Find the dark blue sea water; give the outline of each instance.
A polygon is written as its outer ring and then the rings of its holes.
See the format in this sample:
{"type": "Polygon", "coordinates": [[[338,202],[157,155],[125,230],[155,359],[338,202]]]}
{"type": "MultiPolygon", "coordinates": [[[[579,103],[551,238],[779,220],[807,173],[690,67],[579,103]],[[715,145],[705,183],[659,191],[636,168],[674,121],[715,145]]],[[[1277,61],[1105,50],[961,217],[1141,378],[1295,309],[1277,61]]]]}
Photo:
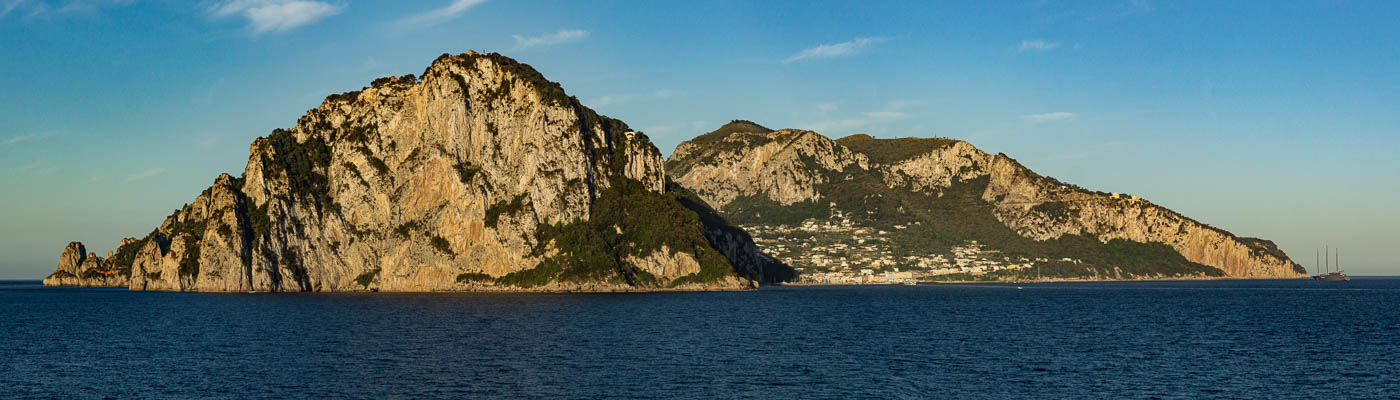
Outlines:
{"type": "Polygon", "coordinates": [[[1360,279],[1335,285],[1305,281],[1142,282],[1011,285],[943,285],[855,287],[783,287],[732,293],[558,294],[197,294],[130,292],[118,289],[43,288],[35,282],[0,282],[0,398],[399,398],[469,397],[622,398],[951,398],[1202,398],[1385,398],[1400,394],[1400,279],[1360,279]]]}

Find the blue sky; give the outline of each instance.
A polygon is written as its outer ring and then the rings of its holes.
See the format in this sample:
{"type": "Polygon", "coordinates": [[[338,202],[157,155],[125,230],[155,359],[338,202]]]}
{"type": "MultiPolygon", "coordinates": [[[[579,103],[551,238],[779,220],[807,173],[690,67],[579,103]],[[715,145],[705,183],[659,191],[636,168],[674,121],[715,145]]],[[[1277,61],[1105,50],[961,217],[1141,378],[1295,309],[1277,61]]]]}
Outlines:
{"type": "Polygon", "coordinates": [[[1006,153],[1039,172],[1092,189],[1133,193],[1239,235],[1274,239],[1297,261],[1312,265],[1307,250],[1326,245],[1343,248],[1343,265],[1354,274],[1398,274],[1395,251],[1400,243],[1400,156],[1400,3],[1379,1],[1241,2],[1096,1],[1090,2],[862,2],[498,1],[445,0],[396,2],[259,0],[243,1],[0,0],[0,224],[0,279],[38,279],[52,270],[65,243],[75,239],[104,254],[123,236],[143,236],[176,208],[191,200],[221,172],[241,173],[251,140],[287,126],[329,94],[358,89],[379,76],[419,73],[440,53],[496,51],[533,65],[586,104],[649,134],[666,155],[680,142],[734,119],[749,119],[774,128],[810,128],[834,138],[862,132],[881,137],[940,136],[964,139],[987,151],[1006,153]]]}

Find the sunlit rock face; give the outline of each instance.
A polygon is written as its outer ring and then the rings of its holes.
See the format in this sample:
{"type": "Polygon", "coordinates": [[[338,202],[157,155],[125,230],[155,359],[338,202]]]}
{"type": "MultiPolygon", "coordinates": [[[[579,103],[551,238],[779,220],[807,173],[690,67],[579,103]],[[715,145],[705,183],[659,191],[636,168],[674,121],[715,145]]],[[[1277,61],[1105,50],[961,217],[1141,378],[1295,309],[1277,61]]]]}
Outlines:
{"type": "MultiPolygon", "coordinates": [[[[499,55],[465,54],[438,58],[420,75],[381,79],[360,91],[331,96],[289,128],[253,141],[247,166],[239,178],[224,173],[192,202],[176,211],[146,238],[131,241],[123,265],[132,290],[213,291],[415,291],[518,290],[597,291],[677,289],[722,290],[753,288],[771,265],[754,263],[752,242],[729,243],[707,232],[722,229],[684,206],[668,191],[662,156],[645,135],[585,107],[527,65],[499,55]]],[[[72,273],[73,256],[66,250],[56,273],[72,273]]],[[[53,284],[70,283],[55,275],[53,284]]]]}
{"type": "MultiPolygon", "coordinates": [[[[813,210],[808,217],[825,219],[829,209],[876,227],[881,224],[874,220],[937,223],[929,215],[941,212],[935,204],[947,191],[974,186],[981,201],[974,207],[956,210],[965,214],[985,213],[1022,238],[1043,242],[1069,237],[1089,237],[1103,243],[1120,239],[1136,243],[1165,245],[1190,262],[1219,270],[1219,275],[1243,278],[1289,278],[1305,276],[1306,272],[1269,241],[1235,236],[1136,197],[1087,190],[1036,174],[1004,154],[990,155],[963,141],[944,139],[877,139],[861,134],[834,141],[815,132],[799,130],[771,130],[748,121],[734,121],[718,130],[680,144],[666,163],[671,179],[721,211],[726,217],[741,217],[746,223],[771,224],[776,213],[790,217],[794,210],[813,210]]],[[[1168,276],[1144,275],[1136,278],[1156,278],[1168,276]]],[[[947,234],[947,230],[928,234],[947,234]]]]}

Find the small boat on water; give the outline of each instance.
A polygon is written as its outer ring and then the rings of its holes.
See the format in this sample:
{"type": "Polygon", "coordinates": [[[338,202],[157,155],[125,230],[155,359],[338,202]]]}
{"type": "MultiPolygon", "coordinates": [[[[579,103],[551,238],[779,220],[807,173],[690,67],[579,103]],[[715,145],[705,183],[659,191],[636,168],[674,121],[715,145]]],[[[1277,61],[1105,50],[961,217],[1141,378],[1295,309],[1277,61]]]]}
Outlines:
{"type": "MultiPolygon", "coordinates": [[[[1340,250],[1335,254],[1337,271],[1332,271],[1331,261],[1330,257],[1315,265],[1315,267],[1322,267],[1318,264],[1326,263],[1327,272],[1323,273],[1320,269],[1318,274],[1312,277],[1315,281],[1334,282],[1349,281],[1350,277],[1340,270],[1340,263],[1339,258],[1340,250]]],[[[1333,256],[1329,246],[1328,248],[1329,256],[1333,256]]]]}

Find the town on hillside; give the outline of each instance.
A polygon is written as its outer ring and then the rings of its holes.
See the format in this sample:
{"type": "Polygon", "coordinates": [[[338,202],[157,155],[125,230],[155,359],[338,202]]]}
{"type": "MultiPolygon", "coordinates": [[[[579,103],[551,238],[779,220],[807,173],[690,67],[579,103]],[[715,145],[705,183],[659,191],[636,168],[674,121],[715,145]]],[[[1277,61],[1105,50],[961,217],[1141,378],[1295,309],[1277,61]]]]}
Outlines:
{"type": "MultiPolygon", "coordinates": [[[[926,253],[897,248],[890,239],[896,232],[853,224],[849,216],[833,209],[832,218],[824,220],[809,219],[797,225],[775,224],[752,224],[739,226],[752,234],[756,244],[767,253],[790,265],[799,272],[798,284],[910,284],[922,281],[993,280],[992,272],[1022,270],[1032,274],[1037,263],[1051,261],[1043,258],[1012,257],[972,240],[943,252],[931,251],[926,253]]],[[[893,225],[894,230],[908,229],[909,225],[893,225]]],[[[1059,261],[1078,263],[1082,261],[1067,258],[1059,261]]]]}

